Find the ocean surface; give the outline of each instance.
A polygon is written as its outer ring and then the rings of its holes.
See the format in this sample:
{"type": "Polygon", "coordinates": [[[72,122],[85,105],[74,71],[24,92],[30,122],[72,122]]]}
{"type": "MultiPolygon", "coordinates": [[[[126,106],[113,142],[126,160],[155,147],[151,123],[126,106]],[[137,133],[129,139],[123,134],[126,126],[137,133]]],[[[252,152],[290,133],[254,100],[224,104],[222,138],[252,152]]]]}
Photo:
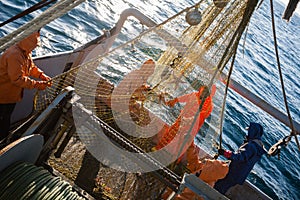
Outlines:
{"type": "MultiPolygon", "coordinates": [[[[72,50],[102,34],[103,30],[112,28],[118,19],[121,12],[126,8],[134,7],[138,9],[158,23],[163,21],[196,1],[186,0],[167,1],[159,0],[112,0],[104,1],[90,0],[80,5],[70,12],[42,29],[42,47],[36,50],[35,55],[43,55],[72,50]]],[[[232,78],[266,101],[286,114],[274,49],[274,42],[272,33],[269,1],[264,1],[254,14],[249,25],[246,38],[243,37],[237,56],[232,78]]],[[[257,163],[248,177],[249,181],[258,187],[273,199],[300,200],[300,153],[293,138],[288,146],[281,151],[281,158],[263,156],[261,161],[257,163]]],[[[243,141],[246,132],[244,128],[252,121],[258,122],[263,125],[265,132],[263,140],[267,150],[280,139],[289,134],[290,130],[284,125],[256,106],[243,98],[233,91],[229,91],[225,116],[223,138],[223,146],[235,151],[243,141]]],[[[289,107],[293,119],[300,124],[300,13],[295,14],[289,23],[281,19],[285,6],[281,1],[275,1],[276,29],[281,65],[289,107]]],[[[6,20],[38,2],[37,0],[0,0],[0,22],[6,20]]],[[[25,17],[8,24],[0,28],[0,38],[39,14],[40,10],[25,17]]],[[[130,32],[138,32],[134,30],[125,30],[130,32]]]]}

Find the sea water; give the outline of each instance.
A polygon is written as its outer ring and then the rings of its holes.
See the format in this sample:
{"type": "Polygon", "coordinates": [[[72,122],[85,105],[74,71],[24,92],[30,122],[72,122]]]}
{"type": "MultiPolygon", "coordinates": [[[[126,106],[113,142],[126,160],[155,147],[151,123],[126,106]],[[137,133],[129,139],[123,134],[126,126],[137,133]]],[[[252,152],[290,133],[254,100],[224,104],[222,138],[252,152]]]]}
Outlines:
{"type": "MultiPolygon", "coordinates": [[[[118,19],[121,12],[126,8],[136,8],[158,23],[163,21],[188,6],[192,5],[197,1],[185,0],[171,1],[153,0],[149,1],[133,0],[119,0],[99,1],[94,0],[83,3],[67,14],[44,27],[41,32],[42,36],[43,46],[34,52],[37,55],[42,55],[61,52],[74,49],[102,34],[103,30],[112,28],[118,19]]],[[[269,1],[264,1],[260,7],[255,11],[248,28],[246,37],[243,37],[238,51],[232,78],[263,99],[286,114],[274,49],[274,43],[271,24],[271,15],[269,1]]],[[[258,187],[273,199],[300,200],[300,153],[293,138],[288,146],[281,151],[280,161],[275,157],[264,156],[261,161],[257,163],[248,177],[249,181],[258,187]]],[[[290,133],[290,129],[250,102],[244,99],[236,93],[230,90],[227,99],[223,133],[223,147],[234,150],[242,143],[246,132],[245,128],[252,121],[261,123],[265,131],[263,138],[264,143],[267,149],[279,140],[290,133]]],[[[275,20],[280,60],[289,108],[293,119],[299,123],[300,117],[300,14],[296,12],[289,23],[281,19],[285,6],[280,2],[274,2],[275,10],[275,20]]],[[[0,0],[0,22],[6,20],[38,2],[37,0],[0,0]]],[[[42,11],[37,11],[0,28],[0,38],[38,15],[42,11]]],[[[127,30],[129,34],[137,30],[127,30]]],[[[124,34],[124,41],[128,39],[124,34]]]]}

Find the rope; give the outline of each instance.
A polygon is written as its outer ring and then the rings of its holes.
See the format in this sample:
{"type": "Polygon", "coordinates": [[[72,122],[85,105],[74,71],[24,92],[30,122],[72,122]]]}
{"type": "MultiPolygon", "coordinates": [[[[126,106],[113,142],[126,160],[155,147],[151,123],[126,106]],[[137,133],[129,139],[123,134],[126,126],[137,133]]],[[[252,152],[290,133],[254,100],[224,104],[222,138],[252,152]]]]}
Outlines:
{"type": "MultiPolygon", "coordinates": [[[[224,43],[227,47],[222,57],[218,63],[218,66],[215,70],[213,77],[208,80],[210,84],[207,84],[209,88],[211,87],[222,65],[226,65],[225,64],[230,57],[229,54],[231,55],[235,53],[240,38],[242,34],[244,29],[247,25],[250,17],[258,1],[249,1],[243,4],[239,3],[243,11],[245,9],[244,13],[238,23],[236,23],[237,29],[233,33],[231,39],[227,38],[223,40],[230,40],[229,43],[224,43]]],[[[61,85],[57,85],[60,87],[66,84],[72,84],[74,76],[73,76],[79,69],[84,70],[89,70],[86,72],[93,72],[96,65],[96,68],[102,60],[111,55],[119,49],[122,49],[135,41],[129,41],[108,52],[93,59],[76,67],[69,71],[52,78],[52,81],[57,82],[61,79],[64,79],[64,83],[61,85]]],[[[167,41],[175,45],[175,50],[178,45],[176,43],[177,39],[169,36],[165,34],[163,29],[163,25],[172,20],[191,9],[195,6],[185,9],[162,23],[154,26],[145,31],[139,35],[138,39],[145,37],[148,33],[153,32],[158,32],[163,33],[163,38],[168,37],[167,41]]],[[[198,45],[199,40],[205,31],[210,30],[207,28],[202,28],[206,30],[200,32],[193,40],[192,42],[187,44],[185,41],[183,49],[187,51],[184,55],[185,58],[190,56],[187,54],[192,54],[193,47],[198,45]]],[[[54,97],[57,88],[48,88],[48,92],[52,93],[54,97]]],[[[86,88],[77,88],[77,93],[81,93],[81,89],[83,90],[82,93],[87,94],[86,88]]],[[[216,38],[219,38],[216,26],[213,30],[213,36],[216,36],[216,38]]],[[[191,127],[190,132],[197,120],[194,120],[191,127]]],[[[200,105],[196,115],[200,112],[202,105],[200,105]]],[[[184,60],[180,61],[180,65],[185,65],[184,60]]],[[[197,62],[198,56],[192,59],[193,61],[197,62]]],[[[210,44],[209,39],[202,42],[206,42],[210,44]]],[[[227,19],[225,13],[222,17],[227,19]]],[[[216,42],[217,40],[212,38],[212,41],[216,42]]],[[[212,45],[208,45],[207,48],[212,47],[212,45]]],[[[234,20],[238,19],[237,17],[233,17],[234,20]]],[[[199,77],[198,80],[200,80],[204,77],[199,77]]],[[[224,34],[224,31],[221,30],[221,33],[224,34]]],[[[229,9],[228,13],[232,14],[229,9]]],[[[159,82],[156,87],[160,84],[161,80],[159,82]]],[[[177,49],[179,53],[181,49],[177,49]]],[[[235,12],[233,16],[237,15],[235,12]]],[[[191,27],[188,29],[192,31],[191,27]]],[[[227,36],[232,34],[226,34],[227,36]]],[[[83,78],[88,77],[88,73],[87,76],[83,78]]]]}
{"type": "MultiPolygon", "coordinates": [[[[222,137],[223,129],[224,113],[225,109],[226,101],[229,85],[230,79],[233,69],[236,56],[237,47],[236,46],[235,52],[233,56],[229,72],[227,79],[226,84],[225,92],[223,100],[222,108],[220,118],[221,116],[219,131],[220,131],[219,142],[219,149],[223,148],[222,147],[222,137]]],[[[219,155],[218,154],[213,157],[216,159],[217,159],[219,155]]]]}
{"type": "MultiPolygon", "coordinates": [[[[57,88],[51,87],[52,88],[47,88],[47,92],[49,92],[51,96],[51,99],[54,99],[56,95],[56,91],[61,89],[65,87],[63,86],[69,85],[73,85],[74,80],[71,76],[75,74],[76,74],[79,69],[85,69],[91,71],[91,72],[95,70],[93,66],[97,66],[105,57],[109,57],[112,54],[118,50],[122,49],[131,44],[135,42],[132,41],[128,41],[111,50],[88,61],[84,63],[72,68],[72,69],[65,72],[57,75],[51,79],[52,82],[56,82],[55,81],[59,82],[60,80],[65,78],[65,82],[58,86],[61,88],[57,88]]],[[[177,39],[171,35],[169,35],[164,31],[162,27],[167,23],[172,20],[176,19],[179,16],[198,5],[200,3],[198,3],[193,6],[189,7],[188,7],[177,13],[171,17],[161,23],[156,25],[141,33],[138,37],[139,38],[146,37],[146,35],[152,32],[158,32],[158,34],[162,34],[163,36],[161,37],[165,38],[172,36],[171,39],[169,38],[168,39],[169,42],[177,44],[177,39]],[[176,41],[176,42],[172,42],[173,40],[176,41]]],[[[186,50],[187,52],[188,47],[184,45],[184,50],[186,50]]],[[[44,109],[47,104],[44,105],[40,108],[44,109]]],[[[179,48],[178,51],[183,51],[183,50],[179,48]]],[[[42,93],[44,93],[41,91],[37,91],[42,93]]],[[[1,45],[1,41],[2,37],[0,40],[1,45]]],[[[39,95],[38,92],[37,95],[39,95]]],[[[34,106],[37,107],[39,106],[34,106]]]]}
{"type": "Polygon", "coordinates": [[[271,13],[272,21],[272,27],[274,43],[276,57],[280,79],[284,101],[287,113],[290,123],[291,132],[290,136],[294,136],[295,140],[299,150],[300,152],[300,145],[296,134],[295,131],[292,118],[290,112],[287,100],[284,83],[282,74],[280,61],[279,57],[277,41],[276,36],[274,13],[274,11],[273,0],[270,0],[271,13]]]}
{"type": "Polygon", "coordinates": [[[38,167],[30,163],[18,162],[5,169],[0,173],[0,200],[4,200],[11,199],[12,196],[14,200],[33,199],[39,200],[44,199],[70,200],[82,200],[86,198],[81,197],[75,192],[70,184],[59,177],[55,177],[49,172],[42,167],[38,167]]]}
{"type": "MultiPolygon", "coordinates": [[[[236,57],[236,53],[238,46],[238,42],[239,42],[243,32],[247,26],[251,16],[258,2],[259,1],[249,1],[246,8],[245,13],[241,22],[237,30],[232,38],[230,42],[230,44],[233,44],[233,54],[232,61],[227,79],[224,97],[223,99],[222,108],[220,116],[221,120],[220,121],[220,125],[219,129],[220,133],[219,138],[219,144],[218,148],[221,148],[222,146],[222,138],[224,114],[226,101],[228,90],[230,79],[234,65],[235,57],[236,57]]],[[[213,157],[216,159],[217,159],[219,155],[217,154],[213,157]]],[[[221,65],[221,61],[218,66],[218,68],[220,68],[222,64],[221,65]]],[[[221,73],[224,69],[225,65],[224,65],[221,70],[221,73]]],[[[224,56],[227,54],[225,52],[224,56]]],[[[224,58],[225,60],[225,57],[223,57],[224,58]]]]}
{"type": "Polygon", "coordinates": [[[26,15],[33,12],[54,2],[58,0],[49,0],[51,1],[45,0],[43,0],[38,3],[27,9],[16,15],[5,21],[0,24],[0,28],[1,27],[9,23],[26,15]]]}
{"type": "MultiPolygon", "coordinates": [[[[174,69],[189,75],[194,73],[192,70],[197,67],[194,79],[210,87],[221,69],[235,52],[239,39],[242,34],[252,10],[249,6],[255,7],[257,1],[251,1],[241,0],[239,1],[232,1],[232,6],[229,6],[225,9],[219,10],[207,1],[201,1],[201,7],[205,8],[203,16],[203,21],[197,26],[187,27],[184,19],[185,13],[194,7],[187,8],[160,24],[151,27],[140,34],[135,39],[120,45],[116,48],[102,55],[99,55],[85,63],[81,64],[67,72],[52,78],[53,86],[47,90],[51,97],[55,96],[57,91],[67,84],[73,85],[75,78],[78,84],[75,89],[77,94],[83,98],[79,99],[84,106],[89,109],[97,106],[101,115],[100,119],[107,124],[101,123],[102,127],[112,140],[119,141],[124,146],[128,147],[133,152],[138,152],[144,148],[138,146],[142,141],[134,146],[130,144],[135,144],[130,137],[119,138],[120,132],[111,130],[107,121],[114,124],[114,120],[111,111],[103,100],[109,99],[109,95],[111,94],[110,87],[104,89],[105,84],[99,86],[99,93],[103,99],[95,99],[96,95],[92,87],[89,87],[89,82],[96,80],[94,75],[95,70],[102,77],[102,70],[106,71],[107,80],[115,82],[119,81],[118,76],[119,72],[112,67],[118,66],[123,74],[122,68],[133,70],[132,69],[145,58],[151,57],[156,60],[158,65],[165,65],[170,66],[170,61],[174,60],[175,56],[180,54],[183,58],[179,58],[179,63],[175,63],[174,69]],[[162,47],[153,44],[149,41],[153,36],[162,38],[167,44],[162,47]],[[137,46],[136,50],[145,53],[137,55],[130,51],[133,44],[137,46]],[[122,59],[129,55],[129,61],[122,62],[122,59]],[[211,76],[211,70],[215,72],[213,79],[211,76]],[[163,51],[163,55],[158,51],[154,49],[159,49],[163,51]],[[215,67],[216,62],[221,67],[215,67]],[[82,71],[77,77],[77,71],[82,71]]],[[[157,174],[174,180],[169,183],[178,183],[179,180],[169,171],[162,171],[157,174]]],[[[169,89],[178,88],[159,84],[158,90],[170,92],[172,96],[177,95],[180,91],[170,91],[169,89]]],[[[145,160],[150,159],[148,163],[155,162],[152,158],[143,157],[145,160]]],[[[196,116],[198,115],[203,104],[202,102],[198,109],[196,116]]],[[[121,93],[124,96],[120,96],[120,103],[126,94],[121,93]]],[[[219,118],[216,120],[210,120],[214,123],[218,123],[219,118]]],[[[144,129],[135,130],[141,133],[144,129]]],[[[128,111],[120,112],[120,116],[128,111]]],[[[196,122],[194,117],[192,128],[196,122]]],[[[90,138],[87,132],[85,137],[90,138]]],[[[157,82],[162,81],[158,78],[157,82]]],[[[184,87],[177,90],[185,89],[184,87]]]]}
{"type": "Polygon", "coordinates": [[[60,1],[55,4],[39,16],[30,21],[11,33],[5,36],[0,39],[0,52],[4,51],[4,50],[25,38],[35,31],[37,31],[52,21],[67,13],[67,12],[71,10],[78,5],[85,1],[86,0],[66,0],[64,1],[60,1]]]}

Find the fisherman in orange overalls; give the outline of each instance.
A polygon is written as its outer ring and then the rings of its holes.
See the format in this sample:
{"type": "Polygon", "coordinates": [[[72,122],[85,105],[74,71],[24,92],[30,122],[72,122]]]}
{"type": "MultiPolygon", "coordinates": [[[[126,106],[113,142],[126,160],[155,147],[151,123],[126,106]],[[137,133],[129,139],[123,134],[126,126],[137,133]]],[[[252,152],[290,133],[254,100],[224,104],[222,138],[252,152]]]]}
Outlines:
{"type": "Polygon", "coordinates": [[[212,112],[213,106],[212,99],[216,90],[215,84],[212,88],[211,94],[209,96],[209,91],[207,86],[202,86],[198,91],[178,97],[165,103],[172,107],[178,102],[182,103],[186,103],[184,108],[175,122],[170,127],[167,125],[164,126],[161,131],[158,135],[159,138],[154,150],[158,150],[169,144],[177,134],[180,127],[180,131],[186,133],[191,134],[190,137],[194,138],[203,124],[205,120],[210,114],[212,112]],[[190,133],[188,133],[190,129],[190,121],[194,120],[195,116],[199,107],[202,102],[202,107],[196,119],[194,127],[191,129],[190,133]]]}
{"type": "Polygon", "coordinates": [[[7,49],[0,57],[0,140],[2,140],[8,136],[9,132],[11,115],[14,109],[17,102],[21,101],[23,96],[23,92],[24,88],[31,89],[36,88],[39,90],[43,90],[47,88],[45,87],[51,86],[51,78],[46,75],[33,63],[32,56],[32,50],[38,46],[40,42],[40,33],[39,31],[32,34],[16,44],[7,49]],[[40,81],[35,80],[29,77],[40,79],[40,81]]]}
{"type": "MultiPolygon", "coordinates": [[[[214,187],[215,184],[219,179],[223,179],[227,174],[229,170],[229,163],[225,161],[218,160],[212,159],[205,159],[201,161],[199,159],[199,147],[198,147],[192,143],[192,144],[185,153],[188,160],[188,167],[192,173],[199,177],[200,179],[212,187],[214,187]]],[[[185,188],[182,192],[182,193],[175,196],[173,200],[203,200],[203,198],[196,194],[191,190],[187,188],[185,188]]],[[[172,192],[172,191],[169,187],[164,193],[162,196],[162,199],[168,199],[168,198],[172,192]]]]}

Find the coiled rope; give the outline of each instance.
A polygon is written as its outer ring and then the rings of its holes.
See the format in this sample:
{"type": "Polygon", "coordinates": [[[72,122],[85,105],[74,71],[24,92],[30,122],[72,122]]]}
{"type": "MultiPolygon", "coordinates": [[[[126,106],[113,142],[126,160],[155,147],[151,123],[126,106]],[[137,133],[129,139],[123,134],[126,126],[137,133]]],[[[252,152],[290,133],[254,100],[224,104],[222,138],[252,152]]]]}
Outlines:
{"type": "Polygon", "coordinates": [[[65,1],[60,1],[55,4],[39,16],[30,21],[11,33],[1,38],[0,39],[0,52],[2,52],[9,47],[20,41],[28,36],[32,33],[40,29],[47,24],[65,14],[69,11],[71,10],[78,5],[85,1],[86,0],[63,0],[65,1]]]}
{"type": "Polygon", "coordinates": [[[41,199],[50,200],[48,199],[56,200],[80,200],[86,199],[79,196],[76,192],[72,190],[72,186],[67,182],[63,180],[59,177],[55,177],[51,175],[48,171],[41,167],[38,167],[30,163],[18,162],[3,170],[0,174],[0,200],[6,200],[12,198],[16,200],[30,199],[43,200],[41,199]]]}

